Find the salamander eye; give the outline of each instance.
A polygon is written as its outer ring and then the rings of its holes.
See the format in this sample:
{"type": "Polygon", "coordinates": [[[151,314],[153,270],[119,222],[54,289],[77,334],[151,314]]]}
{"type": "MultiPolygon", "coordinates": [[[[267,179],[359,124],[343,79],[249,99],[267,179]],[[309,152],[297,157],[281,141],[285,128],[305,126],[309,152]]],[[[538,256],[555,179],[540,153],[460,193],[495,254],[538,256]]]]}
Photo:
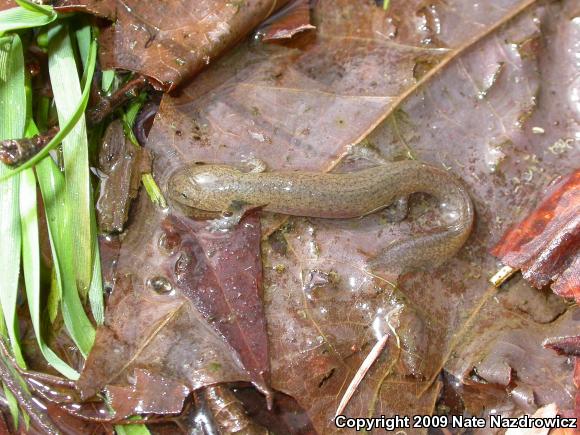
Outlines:
{"type": "Polygon", "coordinates": [[[181,192],[181,196],[184,198],[187,198],[187,194],[183,192],[181,192]]]}

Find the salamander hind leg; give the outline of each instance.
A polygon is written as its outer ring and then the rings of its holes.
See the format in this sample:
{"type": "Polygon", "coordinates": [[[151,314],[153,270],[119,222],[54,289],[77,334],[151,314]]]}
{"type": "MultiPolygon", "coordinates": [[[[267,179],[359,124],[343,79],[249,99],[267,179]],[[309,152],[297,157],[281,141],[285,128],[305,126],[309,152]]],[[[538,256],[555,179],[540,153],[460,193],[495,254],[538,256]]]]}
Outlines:
{"type": "Polygon", "coordinates": [[[392,223],[396,223],[400,222],[406,218],[408,214],[409,210],[409,200],[408,196],[404,196],[397,199],[390,205],[384,209],[384,214],[388,222],[392,223]]]}

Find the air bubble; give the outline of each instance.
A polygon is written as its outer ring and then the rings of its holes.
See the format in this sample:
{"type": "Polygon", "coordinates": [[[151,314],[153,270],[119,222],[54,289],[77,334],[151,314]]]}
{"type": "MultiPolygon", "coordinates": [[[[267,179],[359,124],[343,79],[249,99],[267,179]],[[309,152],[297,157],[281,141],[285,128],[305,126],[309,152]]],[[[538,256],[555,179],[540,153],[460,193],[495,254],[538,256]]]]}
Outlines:
{"type": "Polygon", "coordinates": [[[173,287],[171,283],[165,277],[159,276],[155,276],[157,277],[150,278],[147,283],[154,291],[160,294],[168,294],[173,291],[173,287]]]}

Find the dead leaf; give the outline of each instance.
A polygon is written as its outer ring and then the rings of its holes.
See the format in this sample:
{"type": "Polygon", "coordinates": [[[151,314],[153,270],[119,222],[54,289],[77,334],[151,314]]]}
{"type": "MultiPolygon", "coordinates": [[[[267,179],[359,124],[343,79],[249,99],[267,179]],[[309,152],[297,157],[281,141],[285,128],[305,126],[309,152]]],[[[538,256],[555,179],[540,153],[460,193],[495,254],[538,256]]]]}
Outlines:
{"type": "Polygon", "coordinates": [[[541,288],[553,280],[553,290],[561,296],[574,297],[580,303],[580,253],[578,249],[580,245],[580,169],[567,176],[563,177],[551,186],[535,210],[516,226],[508,231],[490,253],[501,259],[501,261],[514,269],[521,269],[525,279],[537,288],[541,288]]]}
{"type": "MultiPolygon", "coordinates": [[[[428,228],[435,220],[430,201],[417,197],[410,218],[398,225],[387,224],[379,214],[358,220],[291,219],[280,229],[277,217],[262,216],[265,238],[261,249],[264,268],[264,298],[270,341],[273,386],[298,400],[320,433],[335,433],[332,416],[346,386],[379,336],[388,329],[384,315],[397,305],[404,308],[395,328],[400,344],[393,340],[365,378],[346,411],[351,416],[432,414],[442,385],[436,380],[444,366],[465,383],[476,364],[485,359],[499,383],[517,379],[512,370],[530,350],[512,346],[525,339],[541,356],[524,372],[512,399],[505,387],[495,387],[501,412],[518,414],[528,404],[530,388],[540,393],[535,406],[556,401],[569,406],[573,396],[571,368],[562,364],[562,358],[543,349],[540,342],[559,328],[574,328],[574,312],[552,301],[538,312],[511,298],[501,305],[487,282],[497,263],[487,252],[509,226],[535,207],[538,193],[555,177],[573,170],[579,153],[575,147],[552,147],[557,141],[578,136],[577,109],[569,98],[578,88],[574,49],[578,27],[573,1],[546,4],[529,1],[476,2],[445,1],[426,7],[424,2],[393,2],[387,14],[371,2],[344,2],[320,1],[313,13],[317,37],[296,48],[260,44],[254,41],[242,45],[200,75],[178,95],[164,97],[147,145],[155,154],[155,177],[163,190],[170,172],[192,161],[237,164],[255,156],[267,162],[269,169],[350,170],[364,163],[343,158],[351,145],[365,138],[364,145],[388,159],[415,158],[449,169],[466,183],[477,208],[477,223],[473,236],[456,258],[434,271],[404,275],[395,286],[380,277],[368,275],[361,266],[371,254],[396,239],[428,228]],[[474,361],[467,352],[481,340],[486,345],[481,360],[474,361]],[[558,385],[545,378],[545,366],[557,365],[558,385]],[[312,271],[327,278],[311,286],[312,271]]],[[[119,272],[151,276],[158,271],[159,257],[150,251],[157,241],[163,216],[142,201],[133,221],[132,237],[125,240],[119,272]]],[[[129,311],[117,320],[136,327],[129,311]]],[[[170,377],[174,367],[157,367],[159,374],[170,377]]],[[[526,289],[526,301],[539,300],[526,289]]]]}
{"type": "MultiPolygon", "coordinates": [[[[250,305],[252,299],[257,300],[259,268],[255,255],[239,255],[259,239],[259,225],[255,218],[247,220],[240,230],[222,237],[208,238],[201,243],[186,233],[176,234],[170,216],[164,225],[148,222],[131,228],[120,253],[118,274],[113,293],[108,302],[105,325],[98,329],[96,341],[77,385],[84,397],[90,397],[107,385],[131,385],[128,380],[136,369],[142,369],[181,383],[191,390],[219,382],[244,380],[252,381],[263,389],[267,390],[268,362],[264,324],[260,319],[260,304],[250,305]],[[214,306],[207,310],[198,311],[196,307],[202,308],[204,298],[223,292],[227,306],[214,306]],[[191,293],[185,294],[180,287],[186,265],[196,284],[206,283],[205,287],[189,289],[191,293]],[[225,282],[215,281],[213,270],[226,260],[232,272],[225,282]],[[137,240],[142,240],[142,234],[152,234],[151,244],[143,251],[124,250],[137,240]],[[240,298],[240,302],[233,305],[228,297],[240,298]],[[241,283],[245,275],[250,286],[241,283]],[[211,248],[213,257],[204,256],[211,248]],[[155,265],[151,264],[153,257],[157,260],[155,265]],[[205,252],[198,244],[204,243],[205,252]],[[246,354],[238,355],[238,349],[246,354]],[[254,231],[247,229],[253,225],[254,231]],[[239,267],[234,267],[237,259],[239,267]]],[[[140,213],[150,212],[153,207],[142,194],[140,213]]],[[[197,231],[196,237],[200,237],[201,226],[197,231]]]]}
{"type": "Polygon", "coordinates": [[[0,10],[3,10],[11,8],[16,7],[16,5],[13,0],[0,0],[0,10]]]}
{"type": "Polygon", "coordinates": [[[557,337],[549,339],[544,342],[544,346],[553,350],[560,355],[564,355],[571,356],[580,357],[580,336],[569,336],[567,337],[557,337]]]}
{"type": "Polygon", "coordinates": [[[120,419],[140,414],[181,414],[183,407],[183,403],[190,391],[186,386],[178,382],[160,377],[142,369],[134,369],[134,385],[131,387],[109,385],[106,389],[110,403],[111,408],[115,411],[115,417],[120,419]]]}
{"type": "Polygon", "coordinates": [[[535,323],[532,318],[508,311],[501,304],[502,296],[496,304],[488,304],[480,313],[453,356],[446,364],[446,369],[467,384],[495,384],[506,390],[507,394],[517,407],[526,412],[535,412],[537,408],[555,402],[560,409],[570,408],[575,389],[572,380],[572,365],[566,358],[549,351],[543,347],[544,340],[552,334],[562,336],[570,334],[577,330],[580,313],[578,309],[567,312],[553,322],[543,325],[535,323]]]}
{"type": "Polygon", "coordinates": [[[219,55],[239,41],[273,12],[284,5],[289,0],[238,0],[226,1],[200,0],[193,3],[187,0],[156,1],[124,0],[62,0],[55,3],[64,11],[77,10],[89,12],[114,21],[113,25],[102,30],[100,39],[101,43],[100,58],[103,68],[108,69],[114,68],[134,71],[154,79],[160,84],[165,91],[173,90],[216,59],[219,55]]]}
{"type": "Polygon", "coordinates": [[[278,434],[301,435],[312,435],[316,434],[307,414],[298,404],[296,400],[289,396],[279,392],[275,395],[274,405],[272,410],[268,410],[266,404],[264,397],[251,388],[234,388],[233,391],[237,398],[241,400],[248,416],[262,425],[269,428],[271,432],[278,434]]]}
{"type": "MultiPolygon", "coordinates": [[[[570,357],[575,357],[573,380],[577,390],[575,400],[571,409],[565,410],[561,413],[568,417],[576,418],[577,424],[580,420],[580,336],[570,336],[566,337],[557,337],[548,339],[544,341],[544,346],[555,351],[560,355],[564,355],[570,357]]],[[[578,432],[578,424],[575,430],[558,430],[555,432],[559,435],[571,435],[578,432]]]]}
{"type": "Polygon", "coordinates": [[[98,175],[100,179],[100,191],[96,206],[98,226],[101,232],[108,233],[121,233],[129,214],[129,209],[132,201],[137,195],[137,191],[132,185],[132,180],[136,178],[139,180],[140,176],[138,165],[140,151],[134,147],[130,140],[125,138],[122,124],[120,120],[115,120],[106,129],[99,152],[98,175]]]}
{"type": "Polygon", "coordinates": [[[273,41],[289,39],[295,35],[306,30],[312,30],[316,28],[310,22],[310,18],[311,0],[292,0],[283,8],[263,22],[256,31],[256,35],[261,37],[262,41],[273,41]]]}
{"type": "MultiPolygon", "coordinates": [[[[532,428],[524,429],[520,429],[508,428],[505,434],[508,435],[548,435],[551,429],[536,429],[532,428]]],[[[556,417],[557,413],[557,406],[554,404],[549,404],[537,410],[532,416],[534,418],[552,418],[556,417]]]]}

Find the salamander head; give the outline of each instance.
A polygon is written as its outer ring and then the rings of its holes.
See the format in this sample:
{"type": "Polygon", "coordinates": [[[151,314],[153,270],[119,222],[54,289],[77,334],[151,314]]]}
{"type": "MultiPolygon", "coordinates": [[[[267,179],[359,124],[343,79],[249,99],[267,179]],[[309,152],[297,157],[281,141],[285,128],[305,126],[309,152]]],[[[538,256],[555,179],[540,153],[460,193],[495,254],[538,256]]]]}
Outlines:
{"type": "Polygon", "coordinates": [[[235,185],[240,172],[230,166],[194,164],[182,168],[173,173],[168,182],[167,190],[170,200],[190,214],[200,214],[195,211],[218,213],[224,211],[235,198],[235,185]]]}

